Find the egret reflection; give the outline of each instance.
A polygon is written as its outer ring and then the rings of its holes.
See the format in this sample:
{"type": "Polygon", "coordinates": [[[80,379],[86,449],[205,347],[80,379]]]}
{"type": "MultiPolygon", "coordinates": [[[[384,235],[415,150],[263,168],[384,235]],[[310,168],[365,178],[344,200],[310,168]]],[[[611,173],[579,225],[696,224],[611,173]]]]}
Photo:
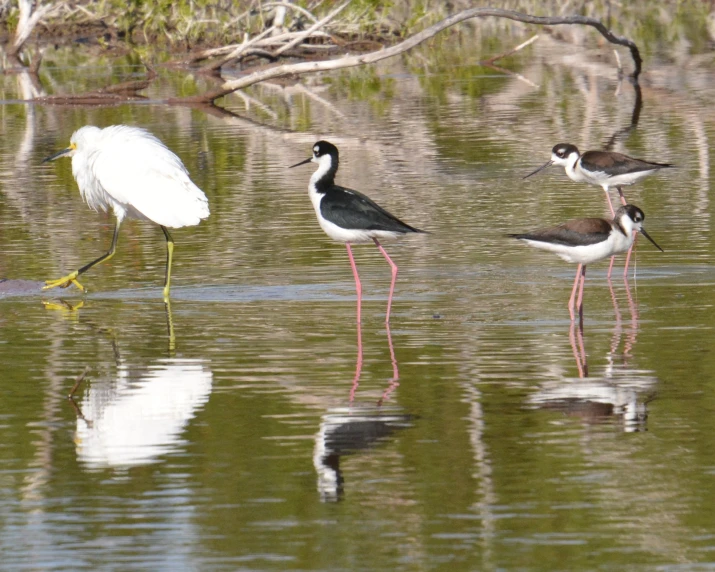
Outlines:
{"type": "Polygon", "coordinates": [[[620,421],[625,432],[647,430],[647,405],[653,398],[658,381],[651,371],[635,368],[631,364],[639,326],[637,309],[630,292],[628,281],[624,281],[631,317],[630,326],[624,331],[620,309],[611,282],[609,284],[616,318],[609,351],[606,357],[607,364],[600,376],[590,376],[585,348],[583,322],[570,324],[569,338],[579,378],[563,377],[541,383],[538,391],[530,396],[529,402],[536,407],[557,410],[569,416],[579,417],[588,423],[602,423],[616,419],[620,421]]]}
{"type": "Polygon", "coordinates": [[[156,462],[160,456],[180,450],[184,444],[181,435],[190,421],[208,400],[212,389],[212,373],[206,360],[174,358],[176,344],[170,303],[165,302],[168,346],[165,357],[155,359],[146,364],[132,364],[122,357],[114,330],[84,322],[93,332],[107,335],[112,346],[116,368],[115,373],[94,378],[88,366],[76,379],[68,397],[77,415],[75,438],[77,458],[87,469],[126,468],[156,462]],[[75,398],[83,384],[87,388],[78,403],[75,398]]]}
{"type": "Polygon", "coordinates": [[[146,368],[136,368],[123,364],[118,367],[116,379],[111,380],[93,379],[79,405],[75,437],[77,457],[81,464],[90,469],[115,468],[127,468],[157,461],[160,456],[177,451],[184,445],[181,435],[190,420],[196,416],[198,410],[208,401],[212,386],[212,372],[204,360],[166,358],[158,360],[146,368]]]}

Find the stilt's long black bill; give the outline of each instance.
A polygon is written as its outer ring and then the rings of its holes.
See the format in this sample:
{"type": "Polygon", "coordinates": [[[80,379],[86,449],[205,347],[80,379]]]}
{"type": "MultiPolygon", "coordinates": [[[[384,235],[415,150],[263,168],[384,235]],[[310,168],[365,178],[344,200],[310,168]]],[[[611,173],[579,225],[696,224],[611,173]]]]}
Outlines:
{"type": "Polygon", "coordinates": [[[74,149],[70,147],[61,150],[47,157],[42,160],[41,164],[43,164],[47,162],[52,161],[65,155],[69,153],[74,149]]]}
{"type": "Polygon", "coordinates": [[[662,252],[664,252],[664,251],[651,237],[645,230],[646,229],[641,228],[640,231],[652,244],[662,252]]]}
{"type": "Polygon", "coordinates": [[[538,168],[532,172],[522,178],[524,179],[528,178],[553,164],[553,161],[548,161],[548,162],[538,168]]]}
{"type": "Polygon", "coordinates": [[[288,168],[293,168],[310,162],[312,161],[312,157],[309,158],[291,166],[288,168]]]}

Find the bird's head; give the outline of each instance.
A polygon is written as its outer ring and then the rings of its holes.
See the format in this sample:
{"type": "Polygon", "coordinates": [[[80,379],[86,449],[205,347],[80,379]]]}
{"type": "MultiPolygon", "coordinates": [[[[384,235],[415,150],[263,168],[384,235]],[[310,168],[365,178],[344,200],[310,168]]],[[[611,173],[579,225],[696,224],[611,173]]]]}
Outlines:
{"type": "Polygon", "coordinates": [[[551,159],[541,166],[524,177],[522,178],[526,179],[548,167],[555,164],[557,165],[566,166],[571,163],[575,163],[580,155],[576,146],[570,144],[562,143],[552,147],[552,152],[551,159]]]}
{"type": "Polygon", "coordinates": [[[620,207],[615,213],[614,222],[627,237],[634,231],[640,232],[659,250],[663,253],[663,250],[650,236],[643,227],[643,223],[645,216],[642,210],[636,206],[631,204],[627,204],[620,207]]]}
{"type": "Polygon", "coordinates": [[[578,159],[580,155],[578,148],[574,145],[566,143],[561,143],[556,145],[552,149],[551,164],[554,164],[562,166],[566,166],[570,164],[574,164],[578,159]]]}
{"type": "Polygon", "coordinates": [[[291,168],[311,162],[318,163],[322,170],[337,170],[339,158],[339,153],[336,146],[326,141],[318,141],[313,146],[313,152],[312,156],[290,167],[291,168]]]}
{"type": "Polygon", "coordinates": [[[55,160],[61,157],[72,157],[79,150],[88,148],[101,132],[101,130],[97,127],[88,125],[76,130],[71,136],[69,146],[43,159],[42,163],[44,163],[55,160]]]}

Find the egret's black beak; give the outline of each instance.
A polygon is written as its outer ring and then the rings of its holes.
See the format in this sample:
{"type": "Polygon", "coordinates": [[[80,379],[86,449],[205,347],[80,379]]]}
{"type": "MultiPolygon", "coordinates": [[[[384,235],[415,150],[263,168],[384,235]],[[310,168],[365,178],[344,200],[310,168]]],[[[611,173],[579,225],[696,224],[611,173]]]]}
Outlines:
{"type": "Polygon", "coordinates": [[[522,178],[525,179],[532,176],[533,175],[550,166],[554,163],[551,160],[546,163],[527,175],[522,178]]]}
{"type": "Polygon", "coordinates": [[[47,162],[52,161],[66,155],[71,152],[75,150],[75,146],[71,146],[67,148],[59,151],[47,157],[42,160],[41,165],[47,162]]]}
{"type": "Polygon", "coordinates": [[[311,157],[309,158],[291,166],[288,168],[293,168],[307,163],[311,162],[313,158],[311,157]]]}
{"type": "Polygon", "coordinates": [[[644,235],[654,246],[662,252],[664,252],[664,251],[651,237],[645,230],[646,229],[640,228],[640,233],[644,235]]]}

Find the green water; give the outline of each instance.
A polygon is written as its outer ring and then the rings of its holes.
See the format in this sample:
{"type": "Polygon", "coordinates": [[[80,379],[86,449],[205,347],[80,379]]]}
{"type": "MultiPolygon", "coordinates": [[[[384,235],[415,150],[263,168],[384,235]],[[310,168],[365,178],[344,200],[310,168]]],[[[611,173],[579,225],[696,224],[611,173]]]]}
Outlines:
{"type": "MultiPolygon", "coordinates": [[[[715,269],[712,265],[711,140],[715,136],[713,67],[705,61],[688,68],[654,61],[643,79],[643,107],[638,125],[629,132],[635,100],[633,86],[618,83],[609,53],[598,60],[572,46],[565,49],[544,39],[510,64],[537,87],[462,60],[435,65],[428,50],[378,67],[306,79],[304,86],[259,86],[223,102],[238,118],[160,104],[167,93],[198,91],[203,81],[163,70],[142,104],[91,108],[18,104],[22,78],[5,75],[0,110],[0,277],[35,282],[0,284],[0,551],[7,570],[482,570],[699,569],[715,563],[715,462],[712,454],[715,431],[715,269]],[[171,307],[161,302],[165,242],[158,226],[130,221],[122,227],[116,257],[85,275],[86,297],[71,289],[39,293],[39,281],[60,276],[99,256],[109,245],[114,220],[83,205],[67,160],[40,166],[41,159],[66,145],[74,128],[125,123],[147,127],[178,154],[209,199],[212,215],[198,227],[177,230],[171,307]],[[602,190],[571,183],[557,167],[523,182],[559,141],[600,149],[619,131],[614,149],[679,166],[625,191],[646,212],[646,227],[666,253],[639,241],[633,275],[625,285],[618,269],[609,290],[604,263],[589,268],[585,294],[584,367],[578,335],[571,335],[566,307],[575,268],[504,235],[607,211],[602,190]],[[390,270],[371,244],[354,248],[365,294],[359,356],[354,287],[345,248],[321,233],[306,192],[313,165],[290,170],[323,137],[342,151],[338,182],[365,192],[396,215],[429,233],[385,246],[400,269],[390,331],[383,325],[390,270]],[[85,371],[73,405],[65,396],[85,371]]],[[[75,91],[141,74],[141,68],[105,60],[81,69],[51,60],[41,78],[45,92],[75,91]]]]}

